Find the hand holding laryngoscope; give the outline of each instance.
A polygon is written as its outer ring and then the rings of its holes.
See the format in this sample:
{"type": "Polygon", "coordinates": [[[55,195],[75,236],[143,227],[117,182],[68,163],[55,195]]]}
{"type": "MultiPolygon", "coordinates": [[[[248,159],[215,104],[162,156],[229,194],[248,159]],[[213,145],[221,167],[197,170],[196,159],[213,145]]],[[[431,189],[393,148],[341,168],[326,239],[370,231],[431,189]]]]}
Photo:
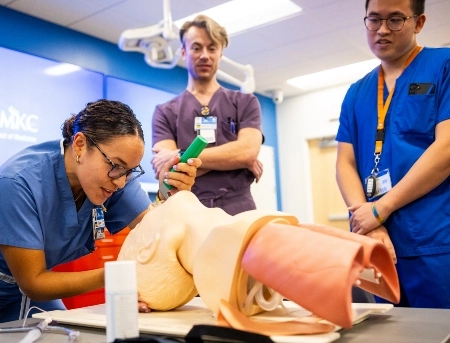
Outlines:
{"type": "MultiPolygon", "coordinates": [[[[186,150],[181,156],[180,163],[186,163],[191,158],[197,158],[205,147],[206,147],[208,143],[206,139],[199,135],[194,140],[189,146],[186,150]]],[[[170,190],[173,186],[163,182],[160,187],[159,190],[165,200],[170,196],[170,190]]],[[[171,172],[175,172],[176,170],[172,168],[171,172]]]]}

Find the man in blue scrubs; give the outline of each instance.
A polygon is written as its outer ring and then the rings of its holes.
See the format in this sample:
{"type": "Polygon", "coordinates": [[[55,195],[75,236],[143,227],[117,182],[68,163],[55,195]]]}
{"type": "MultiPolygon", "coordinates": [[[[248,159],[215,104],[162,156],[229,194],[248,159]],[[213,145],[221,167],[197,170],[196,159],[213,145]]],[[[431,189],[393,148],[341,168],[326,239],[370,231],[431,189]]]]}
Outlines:
{"type": "Polygon", "coordinates": [[[366,0],[366,14],[365,21],[368,44],[375,56],[381,60],[382,64],[350,87],[342,105],[338,135],[337,180],[344,199],[351,213],[350,224],[353,232],[367,235],[382,241],[390,248],[393,258],[397,260],[397,268],[402,290],[400,306],[450,308],[450,119],[450,48],[423,48],[417,45],[416,36],[423,28],[426,18],[424,14],[424,0],[366,0]]]}
{"type": "MultiPolygon", "coordinates": [[[[144,152],[144,138],[141,125],[129,107],[117,101],[100,100],[86,105],[85,109],[66,120],[62,128],[64,138],[60,141],[50,141],[27,148],[13,156],[0,167],[0,210],[2,221],[0,225],[0,322],[22,319],[28,315],[28,309],[33,305],[45,310],[64,309],[62,302],[55,299],[76,295],[104,287],[104,268],[79,272],[51,272],[54,266],[74,260],[95,250],[94,240],[103,238],[103,231],[105,227],[113,234],[127,227],[134,228],[148,210],[150,200],[135,179],[143,173],[140,163],[144,152]]],[[[177,164],[178,173],[168,172],[179,161],[177,157],[165,165],[160,182],[165,178],[176,189],[191,190],[200,160],[192,159],[189,164],[181,163],[177,164]]]]}

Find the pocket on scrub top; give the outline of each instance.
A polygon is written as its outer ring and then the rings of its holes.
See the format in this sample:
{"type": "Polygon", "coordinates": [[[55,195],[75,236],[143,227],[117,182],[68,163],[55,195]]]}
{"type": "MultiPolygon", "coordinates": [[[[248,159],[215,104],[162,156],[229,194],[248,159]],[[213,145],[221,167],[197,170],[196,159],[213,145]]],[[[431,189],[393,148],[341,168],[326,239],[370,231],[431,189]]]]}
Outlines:
{"type": "Polygon", "coordinates": [[[418,95],[409,95],[405,97],[403,101],[399,102],[396,107],[395,115],[392,119],[394,132],[401,134],[424,135],[434,135],[437,113],[436,109],[435,96],[434,94],[422,94],[418,95]]]}
{"type": "Polygon", "coordinates": [[[226,141],[236,141],[237,139],[237,124],[232,124],[226,121],[221,121],[221,127],[223,135],[226,141]]]}

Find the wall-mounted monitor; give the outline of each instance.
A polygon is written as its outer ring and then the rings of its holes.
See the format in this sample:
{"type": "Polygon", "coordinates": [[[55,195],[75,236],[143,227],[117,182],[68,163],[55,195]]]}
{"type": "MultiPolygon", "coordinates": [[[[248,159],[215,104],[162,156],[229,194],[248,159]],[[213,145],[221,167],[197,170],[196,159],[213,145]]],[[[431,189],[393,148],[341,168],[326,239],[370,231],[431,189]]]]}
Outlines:
{"type": "Polygon", "coordinates": [[[77,67],[0,47],[0,165],[11,156],[27,146],[50,140],[62,139],[61,126],[65,120],[85,107],[86,103],[103,98],[103,74],[87,70],[77,67]]]}
{"type": "Polygon", "coordinates": [[[144,156],[140,166],[147,172],[138,179],[147,192],[152,193],[157,191],[157,186],[158,182],[155,178],[151,163],[151,160],[153,155],[151,150],[152,146],[152,117],[155,107],[175,97],[175,94],[159,90],[153,88],[112,77],[106,76],[106,93],[107,99],[120,101],[130,106],[142,125],[146,144],[144,156]]]}

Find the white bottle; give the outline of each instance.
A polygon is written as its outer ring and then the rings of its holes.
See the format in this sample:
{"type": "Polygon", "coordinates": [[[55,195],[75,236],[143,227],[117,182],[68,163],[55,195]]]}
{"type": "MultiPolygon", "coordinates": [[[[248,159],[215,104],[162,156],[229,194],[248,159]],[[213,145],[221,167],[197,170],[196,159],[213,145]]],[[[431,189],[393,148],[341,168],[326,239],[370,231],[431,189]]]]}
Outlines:
{"type": "Polygon", "coordinates": [[[135,338],[139,336],[138,319],[138,299],[137,290],[136,265],[136,261],[114,261],[105,263],[105,286],[106,308],[106,324],[107,342],[110,343],[117,339],[135,338]]]}

